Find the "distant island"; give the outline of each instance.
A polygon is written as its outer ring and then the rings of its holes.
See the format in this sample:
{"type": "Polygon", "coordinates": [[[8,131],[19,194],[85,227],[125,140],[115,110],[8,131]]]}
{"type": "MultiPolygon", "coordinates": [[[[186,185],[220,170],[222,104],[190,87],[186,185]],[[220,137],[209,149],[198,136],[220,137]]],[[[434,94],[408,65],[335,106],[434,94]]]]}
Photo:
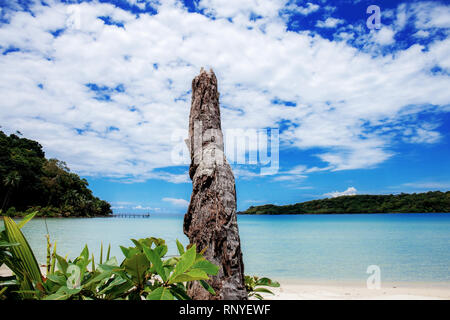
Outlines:
{"type": "Polygon", "coordinates": [[[396,195],[361,195],[343,196],[310,201],[288,205],[279,206],[271,204],[256,206],[252,206],[245,211],[237,213],[239,214],[256,215],[304,214],[329,214],[333,213],[342,214],[373,213],[450,213],[450,191],[445,192],[435,191],[434,192],[418,193],[409,194],[403,193],[396,195]]]}
{"type": "Polygon", "coordinates": [[[88,187],[88,182],[69,170],[65,162],[55,159],[47,159],[41,145],[35,141],[20,137],[21,133],[7,135],[0,130],[0,203],[1,215],[14,216],[22,216],[29,212],[38,211],[37,216],[52,217],[81,217],[108,216],[113,212],[109,203],[94,196],[92,192],[88,187]]]}

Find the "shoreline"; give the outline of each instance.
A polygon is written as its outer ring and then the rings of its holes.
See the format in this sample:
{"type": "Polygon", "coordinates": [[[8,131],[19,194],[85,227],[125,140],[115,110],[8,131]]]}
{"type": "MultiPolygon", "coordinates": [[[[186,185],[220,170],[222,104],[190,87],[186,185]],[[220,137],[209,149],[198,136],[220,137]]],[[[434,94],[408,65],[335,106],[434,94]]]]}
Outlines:
{"type": "MultiPolygon", "coordinates": [[[[395,282],[381,282],[381,289],[368,289],[364,281],[360,281],[348,280],[344,281],[328,280],[311,280],[289,279],[284,278],[279,280],[280,288],[267,288],[275,294],[261,293],[266,300],[450,300],[450,282],[415,282],[411,281],[395,282]]],[[[0,267],[0,276],[6,276],[11,274],[11,271],[4,265],[0,267]]],[[[42,272],[45,273],[45,267],[41,267],[42,272]]],[[[250,298],[252,301],[256,298],[250,298]]]]}
{"type": "Polygon", "coordinates": [[[278,213],[274,214],[266,213],[261,214],[253,213],[244,213],[240,212],[236,214],[242,216],[288,216],[309,215],[368,215],[381,214],[385,215],[392,214],[404,214],[402,215],[409,214],[450,214],[450,212],[371,212],[349,213],[278,213]]]}
{"type": "Polygon", "coordinates": [[[263,294],[263,297],[268,300],[450,300],[450,282],[415,282],[411,281],[395,282],[381,282],[381,289],[368,289],[364,281],[310,280],[286,279],[280,279],[280,288],[268,288],[276,295],[263,294]]]}

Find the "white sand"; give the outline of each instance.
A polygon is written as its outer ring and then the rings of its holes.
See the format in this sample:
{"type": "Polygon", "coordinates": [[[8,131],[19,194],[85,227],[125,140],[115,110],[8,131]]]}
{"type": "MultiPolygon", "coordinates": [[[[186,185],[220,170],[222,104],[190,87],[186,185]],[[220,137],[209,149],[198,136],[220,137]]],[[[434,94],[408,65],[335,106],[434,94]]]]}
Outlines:
{"type": "Polygon", "coordinates": [[[431,300],[441,299],[450,300],[450,283],[413,283],[409,282],[397,283],[381,283],[381,289],[368,289],[365,283],[348,282],[344,283],[332,282],[302,282],[298,280],[285,280],[280,282],[281,288],[270,288],[276,295],[262,294],[268,300],[356,300],[360,299],[365,300],[431,300]]]}
{"type": "MultiPolygon", "coordinates": [[[[436,282],[420,283],[403,282],[401,283],[382,283],[380,289],[367,289],[365,282],[350,282],[340,283],[331,281],[313,282],[306,282],[298,280],[281,280],[281,288],[270,288],[276,295],[262,294],[267,300],[354,300],[360,299],[365,300],[438,300],[442,299],[446,300],[450,300],[450,283],[440,283],[436,282]]],[[[3,265],[0,269],[0,276],[5,276],[11,274],[10,270],[3,265]]],[[[44,274],[46,268],[41,268],[44,274]]]]}

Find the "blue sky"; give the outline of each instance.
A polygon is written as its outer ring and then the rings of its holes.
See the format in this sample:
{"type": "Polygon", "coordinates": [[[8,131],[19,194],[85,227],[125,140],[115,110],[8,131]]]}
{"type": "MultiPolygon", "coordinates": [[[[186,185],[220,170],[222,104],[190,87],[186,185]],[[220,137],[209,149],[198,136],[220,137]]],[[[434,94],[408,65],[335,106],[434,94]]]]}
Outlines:
{"type": "Polygon", "coordinates": [[[261,175],[263,165],[233,164],[237,187],[238,209],[268,203],[285,204],[345,194],[380,194],[450,189],[450,38],[450,6],[444,1],[332,1],[239,0],[163,1],[139,0],[102,1],[0,1],[0,125],[8,134],[20,130],[24,136],[40,141],[47,155],[66,161],[71,169],[87,179],[95,194],[111,202],[116,212],[143,212],[184,213],[192,190],[185,162],[174,161],[174,151],[183,147],[182,141],[187,135],[191,80],[202,67],[213,68],[218,78],[224,130],[263,130],[276,127],[279,131],[279,169],[273,174],[261,175]],[[369,29],[366,24],[368,5],[379,5],[381,12],[381,29],[369,29]]]}

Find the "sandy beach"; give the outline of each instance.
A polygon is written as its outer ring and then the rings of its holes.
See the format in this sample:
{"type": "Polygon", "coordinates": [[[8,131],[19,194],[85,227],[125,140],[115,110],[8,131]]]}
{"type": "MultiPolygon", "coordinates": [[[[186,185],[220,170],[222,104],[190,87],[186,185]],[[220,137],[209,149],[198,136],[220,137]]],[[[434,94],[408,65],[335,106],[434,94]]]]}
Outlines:
{"type": "MultiPolygon", "coordinates": [[[[266,294],[262,294],[265,299],[270,300],[450,300],[450,283],[439,283],[435,282],[423,283],[412,283],[408,282],[400,283],[386,283],[382,284],[380,289],[367,289],[364,283],[349,282],[341,283],[329,281],[315,282],[301,281],[296,279],[279,281],[281,286],[278,288],[269,288],[275,295],[266,294]]],[[[10,270],[4,266],[0,267],[0,276],[6,276],[11,274],[10,270]]],[[[45,273],[45,268],[41,268],[43,273],[45,273]]]]}
{"type": "Polygon", "coordinates": [[[450,299],[450,283],[386,283],[382,284],[380,289],[368,289],[364,283],[348,282],[349,283],[326,282],[311,282],[295,280],[284,280],[280,282],[280,288],[271,288],[275,295],[264,294],[265,299],[270,300],[446,300],[450,299]]]}

